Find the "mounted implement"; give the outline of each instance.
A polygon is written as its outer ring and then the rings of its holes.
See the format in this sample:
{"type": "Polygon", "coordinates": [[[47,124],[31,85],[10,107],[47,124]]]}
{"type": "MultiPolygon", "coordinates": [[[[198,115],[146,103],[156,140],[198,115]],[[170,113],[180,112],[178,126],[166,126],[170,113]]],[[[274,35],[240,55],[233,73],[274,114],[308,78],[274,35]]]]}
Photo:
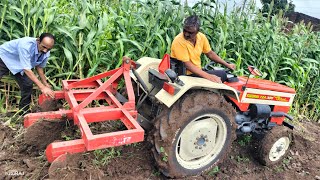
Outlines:
{"type": "MultiPolygon", "coordinates": [[[[79,127],[81,134],[81,139],[62,142],[54,142],[49,145],[46,150],[46,155],[49,162],[52,162],[61,155],[68,153],[77,153],[128,144],[143,141],[144,137],[144,131],[136,121],[137,116],[137,112],[135,108],[135,98],[129,73],[131,66],[135,65],[135,63],[129,59],[124,59],[122,66],[120,68],[113,70],[88,78],[81,80],[63,80],[63,91],[55,91],[55,100],[62,99],[66,100],[70,106],[70,110],[62,110],[47,112],[32,113],[25,116],[24,125],[27,128],[31,126],[37,121],[42,119],[46,119],[50,121],[54,121],[67,118],[69,119],[73,119],[74,124],[79,127]],[[107,121],[111,121],[112,120],[121,120],[128,130],[95,135],[93,135],[87,123],[107,121]],[[128,101],[122,104],[116,99],[118,85],[123,76],[127,91],[128,97],[128,101]],[[95,100],[99,100],[108,105],[100,105],[100,107],[88,107],[89,104],[95,100]],[[104,82],[102,82],[102,78],[109,78],[104,82]]],[[[41,94],[39,100],[39,104],[50,99],[41,94]]]]}

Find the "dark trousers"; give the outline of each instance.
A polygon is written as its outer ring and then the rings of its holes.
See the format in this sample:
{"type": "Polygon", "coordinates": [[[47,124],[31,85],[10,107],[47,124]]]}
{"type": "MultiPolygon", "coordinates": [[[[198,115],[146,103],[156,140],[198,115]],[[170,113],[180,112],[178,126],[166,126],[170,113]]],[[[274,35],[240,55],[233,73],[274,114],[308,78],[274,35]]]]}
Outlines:
{"type": "MultiPolygon", "coordinates": [[[[221,81],[224,82],[227,80],[227,75],[225,71],[223,70],[210,70],[205,72],[207,72],[207,73],[215,75],[221,78],[221,81]]],[[[191,76],[195,77],[199,77],[198,75],[192,74],[191,76]]]]}
{"type": "MultiPolygon", "coordinates": [[[[19,73],[18,73],[14,75],[15,79],[18,84],[20,88],[21,94],[21,99],[19,105],[19,109],[24,111],[28,111],[31,101],[31,97],[33,86],[33,81],[29,79],[29,78],[26,74],[22,75],[19,73]]],[[[4,75],[8,75],[9,74],[9,70],[0,58],[0,80],[4,75]]]]}

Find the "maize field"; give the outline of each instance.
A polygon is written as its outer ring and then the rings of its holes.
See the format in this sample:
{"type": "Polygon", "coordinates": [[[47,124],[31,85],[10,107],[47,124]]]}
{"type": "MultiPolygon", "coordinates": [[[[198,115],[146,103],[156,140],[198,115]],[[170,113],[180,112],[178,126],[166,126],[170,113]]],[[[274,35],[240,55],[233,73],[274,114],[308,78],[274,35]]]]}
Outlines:
{"type": "MultiPolygon", "coordinates": [[[[236,8],[228,14],[224,5],[224,11],[219,11],[219,7],[214,0],[197,3],[190,7],[183,2],[172,0],[120,0],[81,0],[77,1],[55,0],[1,0],[0,5],[0,44],[10,40],[26,36],[37,37],[43,32],[49,32],[55,35],[57,40],[55,46],[51,51],[49,62],[45,70],[50,83],[56,91],[61,88],[61,80],[87,77],[119,67],[123,56],[128,56],[135,60],[144,56],[160,58],[166,53],[170,53],[170,46],[175,36],[181,32],[184,18],[193,14],[200,16],[202,25],[200,31],[207,35],[212,48],[221,58],[236,64],[237,70],[234,72],[238,75],[246,75],[248,65],[253,65],[259,68],[264,74],[262,78],[278,82],[293,88],[297,91],[291,114],[300,119],[308,119],[319,122],[320,110],[320,100],[318,92],[320,85],[319,75],[320,71],[320,34],[312,31],[312,26],[300,23],[287,30],[290,24],[282,11],[277,15],[271,16],[271,12],[262,14],[253,4],[244,8],[236,8]]],[[[0,112],[16,110],[19,99],[19,89],[11,77],[2,78],[0,100],[2,104],[0,112]]],[[[203,56],[203,66],[209,60],[203,56]]]]}

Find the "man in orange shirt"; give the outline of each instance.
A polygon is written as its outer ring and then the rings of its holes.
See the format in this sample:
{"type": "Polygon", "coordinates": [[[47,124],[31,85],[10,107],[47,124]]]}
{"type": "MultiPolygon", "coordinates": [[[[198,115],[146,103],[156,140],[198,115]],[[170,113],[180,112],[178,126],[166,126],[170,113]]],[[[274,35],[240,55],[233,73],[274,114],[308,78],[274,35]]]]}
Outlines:
{"type": "Polygon", "coordinates": [[[235,64],[229,64],[223,60],[213,51],[212,51],[209,43],[207,38],[203,33],[199,32],[200,25],[200,21],[197,15],[193,15],[185,19],[183,28],[183,32],[176,36],[172,43],[171,50],[171,57],[176,59],[182,61],[187,69],[187,75],[198,76],[202,77],[214,82],[220,83],[226,81],[226,74],[224,71],[220,71],[214,70],[206,72],[201,69],[201,61],[200,56],[202,52],[211,60],[215,62],[223,65],[230,69],[235,70],[235,64]]]}

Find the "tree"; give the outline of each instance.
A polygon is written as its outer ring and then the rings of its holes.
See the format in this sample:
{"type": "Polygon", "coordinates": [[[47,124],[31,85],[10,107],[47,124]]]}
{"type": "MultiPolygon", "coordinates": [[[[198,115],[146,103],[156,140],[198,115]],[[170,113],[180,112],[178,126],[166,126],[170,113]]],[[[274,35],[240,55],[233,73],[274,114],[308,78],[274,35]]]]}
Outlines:
{"type": "Polygon", "coordinates": [[[289,0],[289,3],[288,0],[260,0],[263,6],[261,10],[265,13],[269,13],[271,8],[271,13],[272,15],[277,14],[282,10],[283,11],[286,13],[294,12],[295,5],[293,4],[292,0],[289,0]]]}

